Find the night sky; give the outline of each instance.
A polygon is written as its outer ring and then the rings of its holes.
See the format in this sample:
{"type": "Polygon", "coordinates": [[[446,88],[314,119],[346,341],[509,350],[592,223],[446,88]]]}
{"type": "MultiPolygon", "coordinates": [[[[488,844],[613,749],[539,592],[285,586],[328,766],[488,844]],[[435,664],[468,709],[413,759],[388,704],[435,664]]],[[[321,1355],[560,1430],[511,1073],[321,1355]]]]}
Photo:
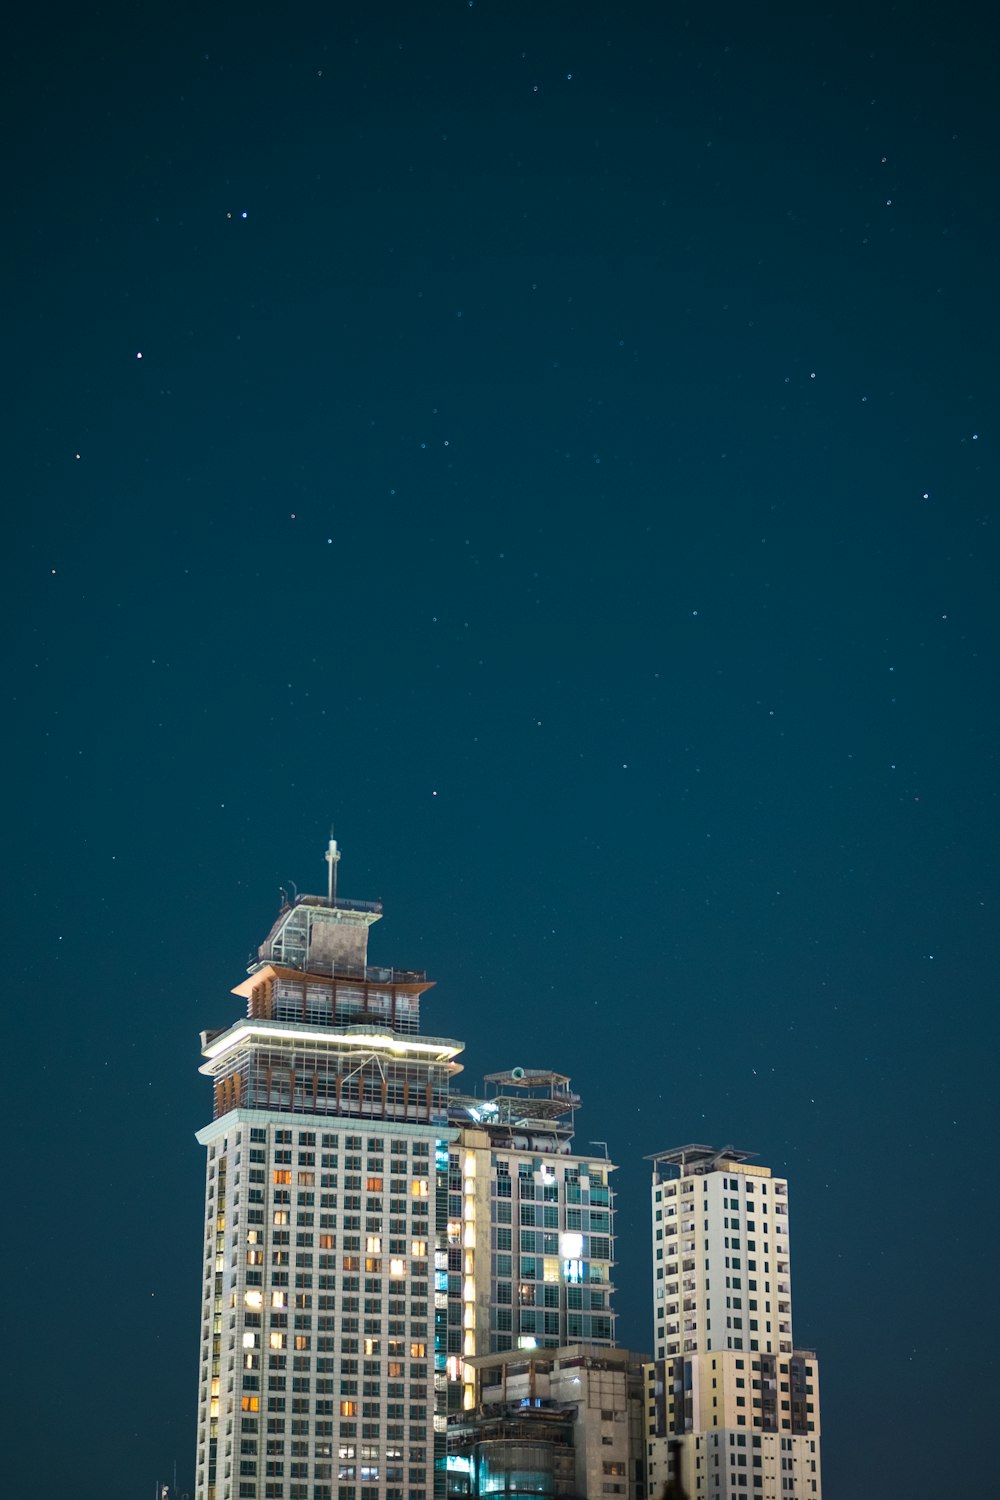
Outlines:
{"type": "Polygon", "coordinates": [[[5,1494],[134,1500],[172,1473],[193,1485],[204,1161],[193,1134],[211,1115],[197,1032],[236,1019],[231,989],[277,912],[280,884],[321,892],[331,820],[342,847],[341,893],[386,901],[371,960],[430,970],[425,1029],[466,1040],[464,1084],[515,1064],[564,1071],[582,1095],[578,1141],[606,1140],[618,1172],[619,1342],[650,1348],[648,1153],[691,1141],[742,1146],[791,1179],[795,1341],[819,1351],[829,1500],[940,1496],[938,1453],[971,1463],[996,1403],[994,1077],[997,952],[997,246],[995,74],[979,8],[605,4],[452,0],[362,7],[108,6],[32,12],[6,40],[6,852],[7,1367],[5,1494]]]}

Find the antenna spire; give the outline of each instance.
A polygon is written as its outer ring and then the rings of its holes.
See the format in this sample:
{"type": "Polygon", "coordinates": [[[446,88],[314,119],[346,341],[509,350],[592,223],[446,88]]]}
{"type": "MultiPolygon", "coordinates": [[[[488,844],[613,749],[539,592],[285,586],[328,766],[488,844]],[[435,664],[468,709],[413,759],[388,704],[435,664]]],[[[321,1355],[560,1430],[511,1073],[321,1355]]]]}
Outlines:
{"type": "Polygon", "coordinates": [[[337,866],[341,857],[336,841],[333,836],[333,830],[331,826],[331,833],[327,849],[324,858],[328,865],[328,900],[336,906],[337,880],[337,866]]]}

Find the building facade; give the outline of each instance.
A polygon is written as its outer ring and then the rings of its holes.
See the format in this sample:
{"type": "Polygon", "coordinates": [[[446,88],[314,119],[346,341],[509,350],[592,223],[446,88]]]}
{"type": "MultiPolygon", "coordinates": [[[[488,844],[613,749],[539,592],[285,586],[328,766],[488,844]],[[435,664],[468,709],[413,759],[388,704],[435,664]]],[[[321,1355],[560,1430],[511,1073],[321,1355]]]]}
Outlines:
{"type": "Polygon", "coordinates": [[[566,1076],[546,1070],[519,1067],[486,1076],[484,1098],[454,1096],[449,1119],[460,1131],[457,1149],[483,1192],[479,1206],[483,1303],[479,1312],[475,1353],[482,1354],[517,1349],[554,1348],[575,1343],[609,1347],[616,1341],[613,1304],[614,1220],[613,1165],[605,1156],[573,1152],[573,1116],[580,1103],[566,1076]]]}
{"type": "MultiPolygon", "coordinates": [[[[420,998],[430,986],[424,974],[367,965],[368,928],[381,916],[380,903],[337,900],[332,888],[327,898],[304,896],[284,906],[245,982],[233,990],[245,1003],[245,1015],[223,1030],[203,1033],[204,1072],[214,1081],[214,1118],[198,1135],[207,1153],[196,1482],[197,1500],[429,1500],[445,1491],[449,1316],[463,1324],[462,1286],[449,1313],[449,1191],[462,1175],[449,1151],[458,1134],[447,1122],[448,1095],[462,1043],[420,1032],[420,998]]],[[[462,1398],[461,1369],[453,1367],[459,1404],[462,1398]]]]}
{"type": "Polygon", "coordinates": [[[747,1153],[688,1145],[652,1157],[654,1363],[646,1367],[646,1447],[648,1492],[657,1493],[670,1475],[670,1444],[681,1441],[682,1479],[691,1500],[726,1500],[738,1496],[777,1500],[821,1496],[818,1367],[814,1352],[796,1349],[793,1339],[787,1181],[752,1163],[747,1153]]]}
{"type": "Polygon", "coordinates": [[[645,1486],[642,1439],[643,1366],[640,1358],[625,1350],[577,1345],[557,1349],[517,1350],[476,1357],[476,1408],[474,1416],[453,1425],[449,1437],[449,1494],[476,1500],[497,1493],[551,1496],[558,1500],[584,1497],[644,1500],[645,1486]]]}

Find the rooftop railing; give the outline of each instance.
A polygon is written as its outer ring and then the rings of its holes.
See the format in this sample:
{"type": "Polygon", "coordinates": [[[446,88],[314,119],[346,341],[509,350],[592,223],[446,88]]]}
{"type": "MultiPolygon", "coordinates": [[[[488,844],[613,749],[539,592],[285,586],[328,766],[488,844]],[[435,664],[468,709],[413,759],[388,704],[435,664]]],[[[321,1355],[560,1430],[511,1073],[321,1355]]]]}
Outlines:
{"type": "Polygon", "coordinates": [[[311,956],[307,967],[300,961],[288,955],[267,957],[262,953],[257,963],[252,966],[250,972],[265,964],[271,963],[305,973],[340,979],[354,979],[370,983],[399,984],[410,984],[427,983],[427,971],[403,970],[378,966],[351,965],[342,962],[324,961],[311,956]]]}
{"type": "Polygon", "coordinates": [[[383,910],[383,904],[381,900],[371,901],[356,900],[339,897],[333,900],[314,895],[303,895],[297,899],[293,906],[305,906],[316,907],[329,910],[340,910],[367,913],[381,914],[383,910]]]}

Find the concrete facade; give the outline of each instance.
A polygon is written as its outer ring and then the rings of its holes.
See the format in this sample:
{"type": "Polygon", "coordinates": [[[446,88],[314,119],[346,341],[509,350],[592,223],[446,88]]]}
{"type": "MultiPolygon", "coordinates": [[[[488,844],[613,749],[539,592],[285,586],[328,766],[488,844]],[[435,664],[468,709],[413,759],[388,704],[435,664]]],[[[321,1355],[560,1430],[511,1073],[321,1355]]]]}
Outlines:
{"type": "Polygon", "coordinates": [[[477,1498],[516,1483],[527,1492],[553,1495],[563,1500],[618,1496],[626,1500],[645,1500],[645,1477],[642,1455],[643,1366],[639,1357],[625,1350],[578,1345],[543,1351],[511,1351],[476,1357],[476,1412],[472,1419],[453,1431],[449,1444],[456,1478],[450,1493],[477,1498]],[[518,1474],[512,1469],[529,1455],[535,1470],[518,1474]]]}
{"type": "Polygon", "coordinates": [[[745,1153],[692,1146],[655,1156],[652,1188],[654,1360],[645,1370],[645,1403],[647,1482],[651,1494],[661,1490],[670,1472],[670,1443],[681,1442],[682,1480],[691,1500],[723,1500],[739,1495],[775,1500],[821,1497],[818,1366],[813,1351],[797,1350],[793,1342],[787,1181],[748,1161],[745,1153]]]}

